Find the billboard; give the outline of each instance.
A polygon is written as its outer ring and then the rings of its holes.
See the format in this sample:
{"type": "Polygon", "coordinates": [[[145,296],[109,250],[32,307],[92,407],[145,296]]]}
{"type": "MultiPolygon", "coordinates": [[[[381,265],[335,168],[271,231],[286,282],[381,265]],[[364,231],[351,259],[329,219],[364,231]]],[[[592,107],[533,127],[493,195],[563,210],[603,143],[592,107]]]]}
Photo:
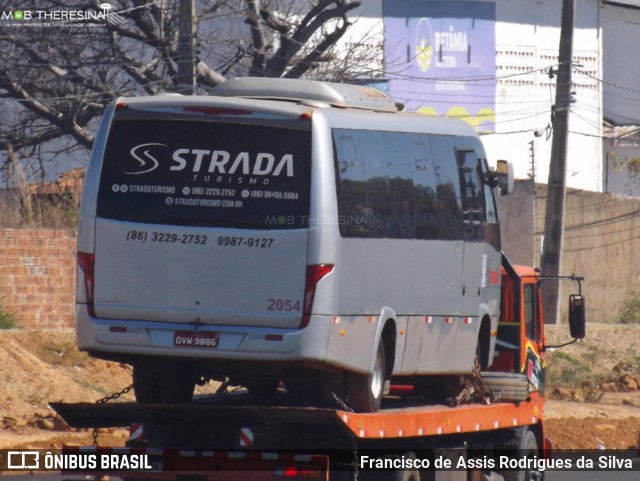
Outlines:
{"type": "Polygon", "coordinates": [[[495,3],[463,1],[440,1],[384,0],[384,28],[385,71],[389,82],[389,95],[397,101],[405,103],[408,110],[433,115],[446,115],[461,118],[473,126],[480,132],[493,132],[495,119],[496,65],[495,28],[496,8],[495,3]]]}

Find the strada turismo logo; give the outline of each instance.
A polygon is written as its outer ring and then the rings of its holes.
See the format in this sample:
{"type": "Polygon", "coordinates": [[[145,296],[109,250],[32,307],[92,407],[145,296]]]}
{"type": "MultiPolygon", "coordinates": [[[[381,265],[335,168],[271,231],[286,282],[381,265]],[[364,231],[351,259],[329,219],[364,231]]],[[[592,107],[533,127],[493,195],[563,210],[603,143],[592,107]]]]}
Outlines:
{"type": "Polygon", "coordinates": [[[82,25],[86,26],[100,22],[99,25],[105,25],[107,22],[115,25],[124,23],[125,19],[113,10],[113,6],[109,3],[103,3],[99,5],[99,10],[93,9],[75,9],[71,8],[61,9],[25,9],[7,10],[0,12],[0,20],[5,21],[13,21],[9,25],[20,26],[75,26],[82,25]]]}
{"type": "Polygon", "coordinates": [[[153,171],[159,166],[159,162],[151,153],[152,147],[155,146],[168,147],[164,144],[154,143],[148,143],[144,144],[141,144],[131,149],[130,152],[131,156],[139,163],[139,170],[123,172],[125,174],[135,175],[147,173],[153,171]]]}
{"type": "MultiPolygon", "coordinates": [[[[179,172],[183,171],[193,174],[195,181],[199,174],[214,174],[266,176],[281,176],[294,177],[293,154],[286,154],[279,156],[265,152],[254,153],[246,152],[233,153],[223,150],[178,148],[172,152],[169,170],[179,172]]],[[[136,162],[136,167],[123,171],[123,174],[132,175],[146,174],[156,170],[162,164],[158,159],[166,149],[167,145],[158,143],[144,143],[131,148],[129,152],[131,156],[136,162]]]]}

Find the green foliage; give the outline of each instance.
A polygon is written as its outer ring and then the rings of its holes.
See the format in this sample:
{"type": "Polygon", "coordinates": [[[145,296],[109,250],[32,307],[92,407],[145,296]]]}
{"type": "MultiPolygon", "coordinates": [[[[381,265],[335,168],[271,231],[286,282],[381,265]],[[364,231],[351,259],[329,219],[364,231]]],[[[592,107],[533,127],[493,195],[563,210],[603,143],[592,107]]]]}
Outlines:
{"type": "Polygon", "coordinates": [[[19,327],[19,326],[15,318],[4,306],[0,304],[0,329],[4,330],[9,329],[13,329],[19,327]]]}
{"type": "Polygon", "coordinates": [[[548,355],[546,359],[547,365],[547,372],[546,370],[547,382],[553,387],[577,387],[592,380],[592,374],[590,366],[581,362],[576,358],[562,351],[554,351],[548,355]]]}
{"type": "Polygon", "coordinates": [[[620,321],[620,323],[629,325],[630,324],[640,324],[640,292],[636,289],[629,297],[625,303],[623,309],[620,321]]]}

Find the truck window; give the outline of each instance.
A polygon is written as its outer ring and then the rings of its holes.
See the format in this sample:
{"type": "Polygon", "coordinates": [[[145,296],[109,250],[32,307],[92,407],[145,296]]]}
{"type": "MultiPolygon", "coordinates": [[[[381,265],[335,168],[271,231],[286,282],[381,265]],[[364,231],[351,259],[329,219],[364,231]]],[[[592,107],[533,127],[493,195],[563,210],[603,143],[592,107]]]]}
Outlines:
{"type": "Polygon", "coordinates": [[[234,122],[219,122],[197,120],[151,119],[145,121],[121,119],[112,124],[104,156],[98,199],[97,216],[124,221],[155,224],[238,227],[257,229],[289,229],[305,227],[309,213],[310,161],[310,132],[296,121],[295,128],[234,122]]]}
{"type": "Polygon", "coordinates": [[[533,340],[536,339],[535,312],[535,304],[534,285],[530,284],[524,284],[524,300],[525,322],[525,333],[526,337],[533,340]]]}

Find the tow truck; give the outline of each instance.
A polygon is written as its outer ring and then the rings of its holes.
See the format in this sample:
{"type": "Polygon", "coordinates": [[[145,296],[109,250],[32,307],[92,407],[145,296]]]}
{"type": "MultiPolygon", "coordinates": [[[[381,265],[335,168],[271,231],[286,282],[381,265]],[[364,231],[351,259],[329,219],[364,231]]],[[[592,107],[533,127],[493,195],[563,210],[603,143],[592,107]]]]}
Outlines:
{"type": "MultiPolygon", "coordinates": [[[[148,453],[154,460],[155,472],[128,472],[125,477],[132,480],[203,481],[246,479],[340,480],[377,479],[452,481],[521,481],[543,479],[544,469],[501,469],[490,457],[505,450],[542,458],[550,454],[551,444],[545,435],[543,412],[545,351],[553,346],[546,346],[540,284],[546,279],[532,267],[513,265],[503,255],[502,272],[502,312],[496,336],[497,352],[490,370],[473,374],[463,379],[457,396],[433,403],[417,385],[392,385],[378,413],[355,413],[336,397],[336,408],[309,407],[308,400],[282,390],[268,398],[257,397],[242,390],[197,398],[189,405],[151,405],[126,402],[110,403],[51,403],[51,407],[73,428],[133,427],[135,432],[125,449],[148,453]],[[453,464],[446,464],[445,459],[454,459],[453,464]],[[389,469],[375,470],[381,465],[389,469]]],[[[579,292],[569,297],[569,328],[573,343],[585,336],[585,303],[580,276],[560,277],[578,282],[579,292]]]]}

